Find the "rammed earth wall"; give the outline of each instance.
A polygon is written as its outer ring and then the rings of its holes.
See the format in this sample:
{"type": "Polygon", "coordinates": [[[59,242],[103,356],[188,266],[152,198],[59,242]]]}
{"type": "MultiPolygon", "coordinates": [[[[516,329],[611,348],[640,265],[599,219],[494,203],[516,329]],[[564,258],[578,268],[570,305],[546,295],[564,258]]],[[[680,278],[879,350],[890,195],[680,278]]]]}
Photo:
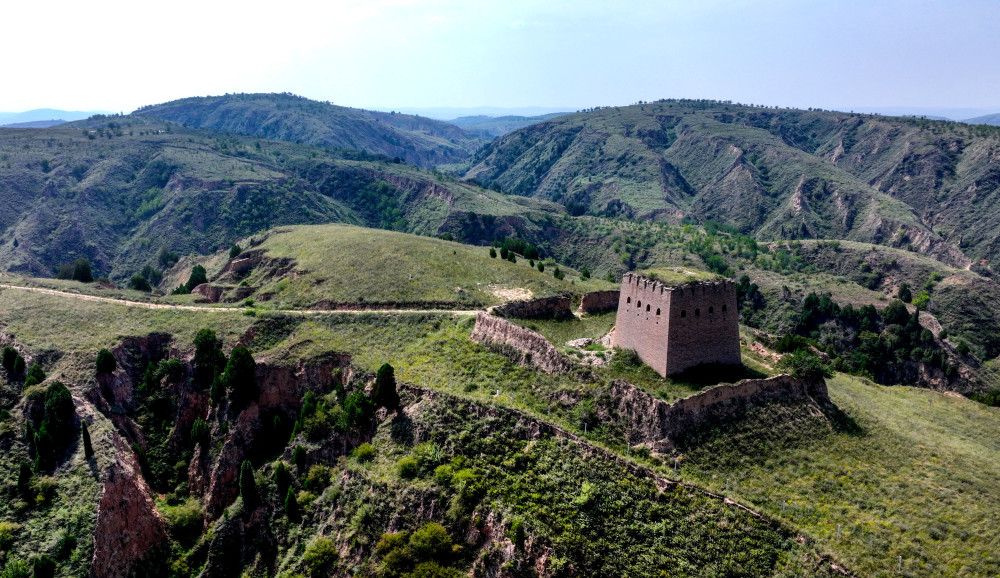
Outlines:
{"type": "Polygon", "coordinates": [[[735,284],[729,280],[672,286],[630,273],[623,277],[615,329],[612,338],[612,346],[635,350],[642,360],[663,376],[679,373],[702,364],[741,364],[735,284]]]}
{"type": "Polygon", "coordinates": [[[471,336],[473,341],[495,349],[518,362],[536,366],[548,373],[571,371],[575,366],[569,359],[562,355],[540,334],[484,312],[479,312],[471,336]]]}
{"type": "Polygon", "coordinates": [[[612,311],[618,307],[620,291],[600,291],[583,294],[581,299],[580,310],[581,313],[598,313],[612,311]]]}
{"type": "Polygon", "coordinates": [[[632,443],[642,443],[659,452],[670,452],[684,435],[713,422],[740,418],[752,406],[778,402],[783,404],[806,403],[818,408],[831,406],[825,381],[811,382],[785,375],[764,379],[744,380],[735,384],[715,386],[693,396],[667,404],[624,380],[611,383],[609,394],[598,406],[598,414],[601,419],[616,419],[629,424],[632,443]]]}

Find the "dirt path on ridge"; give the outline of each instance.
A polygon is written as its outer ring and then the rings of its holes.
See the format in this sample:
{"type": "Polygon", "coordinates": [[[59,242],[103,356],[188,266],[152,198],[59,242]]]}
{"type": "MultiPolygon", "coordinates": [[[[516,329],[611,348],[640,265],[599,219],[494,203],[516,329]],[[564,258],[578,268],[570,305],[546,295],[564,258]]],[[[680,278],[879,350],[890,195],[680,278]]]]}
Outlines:
{"type": "MultiPolygon", "coordinates": [[[[142,302],[116,298],[74,293],[45,288],[20,286],[0,283],[0,289],[11,289],[45,294],[88,301],[101,302],[139,308],[152,309],[166,309],[205,312],[225,312],[242,314],[245,308],[231,307],[227,308],[142,302]]],[[[343,309],[312,310],[286,309],[257,309],[262,313],[270,312],[287,314],[314,315],[334,313],[370,314],[437,313],[461,316],[475,316],[480,310],[417,309],[343,309]]]]}

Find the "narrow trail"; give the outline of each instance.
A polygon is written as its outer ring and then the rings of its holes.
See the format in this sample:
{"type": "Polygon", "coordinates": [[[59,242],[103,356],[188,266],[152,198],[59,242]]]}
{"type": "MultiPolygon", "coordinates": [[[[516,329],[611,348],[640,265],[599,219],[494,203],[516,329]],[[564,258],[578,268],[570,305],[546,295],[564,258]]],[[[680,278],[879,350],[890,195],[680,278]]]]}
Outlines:
{"type": "MultiPolygon", "coordinates": [[[[181,305],[132,301],[124,299],[75,293],[45,288],[20,286],[0,283],[0,289],[9,289],[39,293],[87,301],[102,302],[130,307],[150,309],[166,309],[203,312],[222,312],[242,314],[245,308],[233,307],[205,307],[190,305],[181,305]]],[[[475,316],[479,310],[418,309],[355,309],[339,308],[335,309],[312,310],[308,309],[257,309],[261,313],[276,313],[298,315],[317,315],[335,313],[364,314],[404,314],[408,313],[429,314],[449,314],[457,316],[475,316]]]]}

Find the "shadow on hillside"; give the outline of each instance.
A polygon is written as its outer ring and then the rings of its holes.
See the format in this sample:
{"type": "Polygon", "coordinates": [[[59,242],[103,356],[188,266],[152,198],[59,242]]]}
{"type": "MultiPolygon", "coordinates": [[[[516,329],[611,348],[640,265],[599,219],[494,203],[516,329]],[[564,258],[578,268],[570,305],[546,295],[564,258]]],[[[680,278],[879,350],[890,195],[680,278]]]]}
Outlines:
{"type": "Polygon", "coordinates": [[[856,437],[862,437],[868,435],[863,428],[848,414],[832,403],[832,401],[828,404],[821,406],[821,410],[829,421],[833,429],[836,433],[840,433],[856,437]]]}
{"type": "Polygon", "coordinates": [[[766,379],[768,375],[743,365],[702,364],[670,377],[671,381],[675,384],[688,387],[694,390],[701,390],[707,387],[725,383],[734,383],[746,379],[766,379]]]}

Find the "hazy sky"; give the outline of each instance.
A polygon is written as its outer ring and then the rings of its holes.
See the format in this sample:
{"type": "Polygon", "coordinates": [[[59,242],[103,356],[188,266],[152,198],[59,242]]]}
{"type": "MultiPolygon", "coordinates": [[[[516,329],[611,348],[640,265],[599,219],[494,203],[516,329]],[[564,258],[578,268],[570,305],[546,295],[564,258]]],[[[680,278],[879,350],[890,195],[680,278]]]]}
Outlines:
{"type": "Polygon", "coordinates": [[[993,0],[938,1],[694,0],[682,1],[494,0],[255,1],[175,0],[164,2],[54,0],[47,2],[16,1],[0,8],[4,28],[0,34],[0,111],[40,108],[129,111],[139,106],[187,96],[241,92],[288,92],[350,106],[377,108],[408,107],[541,106],[573,109],[671,97],[708,98],[787,106],[833,108],[872,106],[1000,108],[1000,2],[993,0]]]}

